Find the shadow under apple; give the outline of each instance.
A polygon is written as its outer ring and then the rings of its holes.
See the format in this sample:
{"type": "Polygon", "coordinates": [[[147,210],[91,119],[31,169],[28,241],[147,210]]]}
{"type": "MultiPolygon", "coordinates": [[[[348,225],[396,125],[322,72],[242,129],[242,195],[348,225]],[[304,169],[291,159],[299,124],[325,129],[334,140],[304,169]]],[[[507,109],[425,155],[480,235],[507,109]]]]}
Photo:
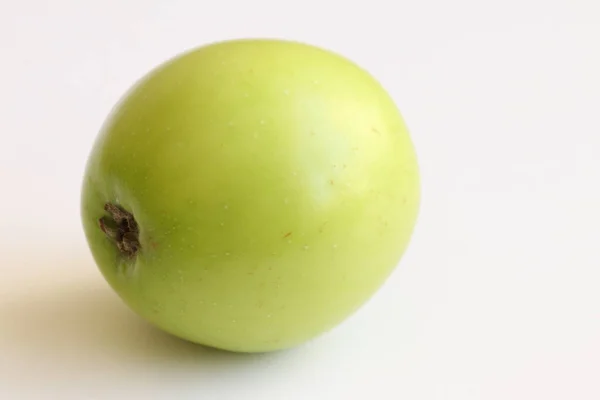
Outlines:
{"type": "MultiPolygon", "coordinates": [[[[10,369],[7,377],[39,376],[45,380],[66,379],[97,374],[116,377],[123,373],[129,376],[138,373],[146,373],[150,370],[166,372],[192,372],[196,379],[218,375],[245,374],[253,370],[259,364],[271,364],[288,352],[264,354],[238,354],[205,347],[179,339],[155,328],[128,309],[99,276],[94,279],[88,277],[59,282],[44,282],[42,277],[28,289],[6,295],[0,303],[0,347],[6,360],[10,360],[10,369]]],[[[94,265],[80,265],[75,268],[94,268],[94,265]]]]}

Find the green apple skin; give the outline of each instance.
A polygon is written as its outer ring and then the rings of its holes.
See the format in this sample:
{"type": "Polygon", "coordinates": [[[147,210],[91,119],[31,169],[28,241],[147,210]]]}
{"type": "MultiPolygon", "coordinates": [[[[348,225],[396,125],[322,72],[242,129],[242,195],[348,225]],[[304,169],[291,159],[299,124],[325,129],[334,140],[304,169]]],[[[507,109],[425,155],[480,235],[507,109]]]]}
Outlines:
{"type": "Polygon", "coordinates": [[[342,56],[307,44],[273,39],[244,39],[209,44],[173,58],[145,75],[116,105],[99,133],[87,163],[82,190],[82,223],[91,252],[105,279],[132,310],[164,331],[196,343],[237,352],[263,352],[294,347],[336,326],[359,308],[377,291],[398,263],[409,242],[418,215],[420,192],[419,174],[414,148],[402,117],[390,96],[370,74],[342,56]],[[98,225],[107,202],[130,212],[138,223],[140,248],[133,257],[126,257],[98,225]]]}

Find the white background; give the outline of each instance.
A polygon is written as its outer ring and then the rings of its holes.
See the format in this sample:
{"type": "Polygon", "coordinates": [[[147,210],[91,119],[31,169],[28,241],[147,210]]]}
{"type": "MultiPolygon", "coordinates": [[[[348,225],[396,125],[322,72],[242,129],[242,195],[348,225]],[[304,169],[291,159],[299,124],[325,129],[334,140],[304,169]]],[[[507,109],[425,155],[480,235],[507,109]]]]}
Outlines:
{"type": "Polygon", "coordinates": [[[463,400],[600,399],[600,3],[596,0],[530,0],[296,1],[171,1],[139,0],[67,1],[1,1],[0,12],[0,399],[350,399],[463,400]],[[296,350],[260,356],[242,356],[208,350],[176,340],[149,327],[123,306],[101,278],[87,250],[79,220],[79,193],[84,164],[95,136],[108,111],[129,85],[152,67],[179,52],[217,40],[250,36],[278,37],[305,41],[338,51],[370,70],[394,96],[412,132],[422,168],[423,198],[420,219],[410,249],[387,284],[360,312],[330,333],[296,350]]]}

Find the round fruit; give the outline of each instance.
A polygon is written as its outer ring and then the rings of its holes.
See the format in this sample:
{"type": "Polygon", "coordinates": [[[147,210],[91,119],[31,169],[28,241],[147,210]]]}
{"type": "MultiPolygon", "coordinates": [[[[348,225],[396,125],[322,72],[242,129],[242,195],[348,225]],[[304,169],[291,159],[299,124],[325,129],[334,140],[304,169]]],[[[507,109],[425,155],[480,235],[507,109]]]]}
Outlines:
{"type": "Polygon", "coordinates": [[[104,277],[127,305],[144,318],[167,332],[197,343],[240,352],[270,351],[295,346],[335,326],[360,307],[382,284],[399,261],[409,241],[418,214],[419,192],[418,168],[413,146],[402,118],[392,99],[373,77],[353,63],[329,51],[296,42],[258,39],[227,41],[204,46],[177,57],[156,68],[134,86],[117,105],[102,128],[88,160],[82,192],[82,221],[91,252],[104,277]]]}

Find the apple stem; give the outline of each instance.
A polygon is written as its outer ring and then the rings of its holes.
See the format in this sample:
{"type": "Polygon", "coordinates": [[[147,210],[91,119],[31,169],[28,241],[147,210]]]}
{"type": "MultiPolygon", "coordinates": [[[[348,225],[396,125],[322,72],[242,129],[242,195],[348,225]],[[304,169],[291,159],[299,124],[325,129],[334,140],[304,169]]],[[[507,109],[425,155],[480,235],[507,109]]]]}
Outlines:
{"type": "Polygon", "coordinates": [[[141,247],[139,240],[139,231],[138,226],[132,214],[120,207],[111,203],[105,203],[104,210],[110,214],[99,219],[99,227],[116,245],[122,255],[128,258],[134,258],[141,247]]]}

